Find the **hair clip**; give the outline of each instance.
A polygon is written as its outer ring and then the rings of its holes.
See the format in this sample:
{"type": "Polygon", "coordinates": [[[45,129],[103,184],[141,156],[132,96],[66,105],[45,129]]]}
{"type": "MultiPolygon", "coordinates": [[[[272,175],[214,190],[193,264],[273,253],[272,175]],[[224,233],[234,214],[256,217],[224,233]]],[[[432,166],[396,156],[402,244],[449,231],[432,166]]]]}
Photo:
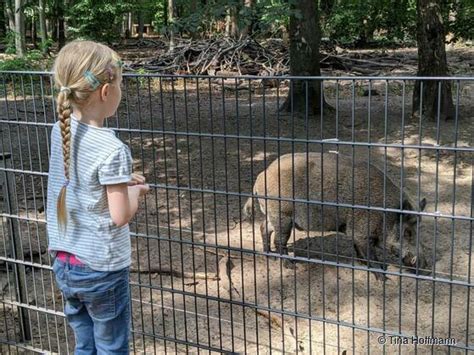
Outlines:
{"type": "Polygon", "coordinates": [[[108,73],[110,83],[113,80],[114,76],[114,74],[112,69],[110,66],[106,68],[107,73],[108,73]]]}
{"type": "Polygon", "coordinates": [[[84,76],[91,86],[93,90],[97,89],[97,88],[101,83],[91,71],[85,71],[84,74],[84,76]]]}

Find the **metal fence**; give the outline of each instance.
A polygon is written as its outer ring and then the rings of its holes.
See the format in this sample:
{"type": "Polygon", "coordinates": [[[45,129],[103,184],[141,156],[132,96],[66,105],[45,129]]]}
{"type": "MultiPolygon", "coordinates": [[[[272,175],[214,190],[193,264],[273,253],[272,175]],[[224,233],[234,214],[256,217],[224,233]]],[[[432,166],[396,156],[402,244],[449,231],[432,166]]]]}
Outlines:
{"type": "MultiPolygon", "coordinates": [[[[288,78],[128,75],[124,76],[122,102],[116,115],[106,121],[131,148],[135,171],[143,173],[152,187],[130,226],[133,258],[131,279],[132,311],[131,351],[151,353],[197,352],[254,353],[285,352],[319,353],[416,352],[466,352],[474,349],[472,310],[473,162],[473,120],[474,78],[463,78],[359,77],[288,78]],[[412,116],[412,94],[417,80],[423,93],[431,81],[437,84],[438,101],[431,118],[421,110],[412,116]],[[450,83],[454,105],[452,118],[444,120],[441,94],[444,83],[450,83]],[[254,195],[246,209],[251,215],[244,219],[244,204],[254,195]],[[277,164],[269,165],[284,154],[291,154],[277,164]],[[284,104],[291,90],[296,90],[293,98],[284,104]],[[319,87],[324,93],[324,101],[317,93],[319,87]]],[[[1,173],[0,298],[0,346],[3,353],[32,352],[73,353],[74,337],[63,316],[63,300],[54,283],[47,248],[45,213],[51,126],[57,121],[51,73],[2,72],[0,85],[1,173]]],[[[420,109],[430,99],[420,95],[420,109]]]]}

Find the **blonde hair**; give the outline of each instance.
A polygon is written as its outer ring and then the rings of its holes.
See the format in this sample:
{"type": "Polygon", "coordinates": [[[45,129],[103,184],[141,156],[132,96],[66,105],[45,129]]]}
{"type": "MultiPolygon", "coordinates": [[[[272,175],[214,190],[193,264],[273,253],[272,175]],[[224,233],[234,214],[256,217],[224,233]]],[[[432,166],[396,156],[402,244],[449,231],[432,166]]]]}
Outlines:
{"type": "Polygon", "coordinates": [[[71,132],[71,120],[70,116],[74,107],[80,107],[86,103],[92,93],[104,84],[114,82],[121,74],[121,62],[117,53],[105,45],[91,41],[76,40],[69,43],[61,49],[56,58],[53,67],[55,84],[59,91],[56,101],[62,139],[62,146],[64,166],[64,173],[66,180],[59,194],[57,205],[57,216],[59,228],[64,231],[67,225],[66,191],[70,178],[70,162],[71,132]]]}

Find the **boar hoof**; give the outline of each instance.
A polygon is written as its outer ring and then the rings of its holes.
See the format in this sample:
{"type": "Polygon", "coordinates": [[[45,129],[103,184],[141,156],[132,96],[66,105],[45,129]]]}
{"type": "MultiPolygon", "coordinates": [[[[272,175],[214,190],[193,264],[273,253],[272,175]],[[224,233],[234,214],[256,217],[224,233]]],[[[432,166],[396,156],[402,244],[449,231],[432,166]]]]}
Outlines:
{"type": "Polygon", "coordinates": [[[378,272],[373,272],[376,279],[376,280],[381,281],[386,281],[390,279],[383,273],[379,272],[378,272]]]}
{"type": "Polygon", "coordinates": [[[294,261],[287,259],[283,259],[283,267],[285,267],[287,269],[295,269],[296,267],[296,263],[294,261]]]}

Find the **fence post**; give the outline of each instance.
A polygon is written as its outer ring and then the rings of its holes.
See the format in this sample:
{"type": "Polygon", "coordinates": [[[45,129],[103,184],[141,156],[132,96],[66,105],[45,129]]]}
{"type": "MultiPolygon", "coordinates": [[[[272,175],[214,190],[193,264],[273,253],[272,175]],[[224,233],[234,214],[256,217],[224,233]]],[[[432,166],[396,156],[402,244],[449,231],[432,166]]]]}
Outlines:
{"type": "MultiPolygon", "coordinates": [[[[0,168],[5,174],[0,174],[0,178],[4,203],[4,208],[8,215],[12,215],[17,209],[14,205],[15,203],[12,197],[15,190],[15,175],[6,171],[11,165],[11,153],[0,153],[0,168]]],[[[22,243],[18,228],[19,223],[15,221],[11,217],[7,217],[7,222],[8,234],[11,240],[7,240],[8,250],[10,257],[18,261],[22,250],[21,243],[22,243]]],[[[26,284],[26,270],[24,265],[17,263],[13,263],[16,286],[16,301],[22,304],[27,304],[27,297],[25,288],[26,284]]],[[[31,340],[31,332],[29,326],[29,316],[26,308],[22,306],[18,306],[18,312],[20,324],[20,333],[21,341],[31,340]]],[[[6,266],[8,268],[8,261],[6,266]]]]}

